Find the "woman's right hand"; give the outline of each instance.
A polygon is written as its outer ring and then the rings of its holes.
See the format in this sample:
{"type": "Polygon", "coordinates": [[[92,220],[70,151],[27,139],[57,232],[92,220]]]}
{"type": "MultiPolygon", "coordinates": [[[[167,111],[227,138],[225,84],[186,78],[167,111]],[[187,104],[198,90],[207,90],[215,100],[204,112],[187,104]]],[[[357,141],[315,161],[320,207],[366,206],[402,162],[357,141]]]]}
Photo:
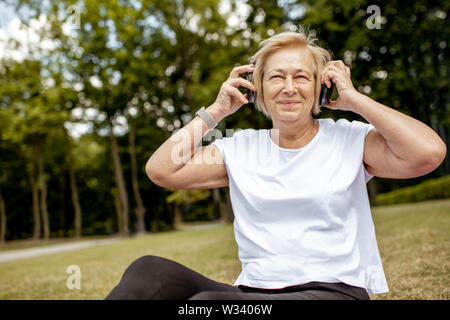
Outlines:
{"type": "Polygon", "coordinates": [[[222,118],[234,113],[244,104],[248,103],[248,99],[247,94],[241,93],[238,89],[239,86],[242,86],[251,90],[255,91],[256,89],[254,85],[249,81],[241,77],[242,74],[249,72],[253,72],[255,68],[253,64],[234,67],[228,78],[222,85],[216,100],[208,109],[211,108],[218,114],[220,114],[222,118]]]}

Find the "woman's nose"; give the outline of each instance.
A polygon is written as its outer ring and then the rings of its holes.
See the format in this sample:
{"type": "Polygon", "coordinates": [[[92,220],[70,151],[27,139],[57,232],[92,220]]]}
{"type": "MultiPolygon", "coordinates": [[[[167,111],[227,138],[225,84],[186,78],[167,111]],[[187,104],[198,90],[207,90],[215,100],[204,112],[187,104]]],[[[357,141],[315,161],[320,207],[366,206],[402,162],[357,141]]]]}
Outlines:
{"type": "Polygon", "coordinates": [[[283,91],[286,93],[290,94],[295,92],[295,90],[292,77],[288,76],[285,81],[283,91]]]}

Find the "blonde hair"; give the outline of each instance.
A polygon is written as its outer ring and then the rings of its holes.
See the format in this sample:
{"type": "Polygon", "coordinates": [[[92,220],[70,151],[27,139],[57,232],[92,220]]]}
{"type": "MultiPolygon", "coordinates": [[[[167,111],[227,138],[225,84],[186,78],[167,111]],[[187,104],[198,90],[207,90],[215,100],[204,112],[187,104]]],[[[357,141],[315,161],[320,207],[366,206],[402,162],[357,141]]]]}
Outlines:
{"type": "Polygon", "coordinates": [[[262,81],[264,73],[265,64],[269,56],[283,48],[291,46],[298,46],[303,48],[307,48],[312,55],[314,63],[313,64],[313,73],[315,81],[315,101],[311,112],[316,115],[320,113],[320,107],[318,104],[318,97],[320,93],[321,85],[321,81],[320,76],[327,62],[331,60],[331,53],[317,44],[318,40],[314,34],[300,26],[299,31],[295,32],[283,32],[275,35],[265,40],[260,43],[260,49],[250,58],[250,62],[255,64],[255,70],[253,73],[253,82],[256,87],[257,93],[255,104],[256,109],[262,112],[266,117],[270,119],[270,116],[264,104],[263,98],[263,90],[262,81]]]}

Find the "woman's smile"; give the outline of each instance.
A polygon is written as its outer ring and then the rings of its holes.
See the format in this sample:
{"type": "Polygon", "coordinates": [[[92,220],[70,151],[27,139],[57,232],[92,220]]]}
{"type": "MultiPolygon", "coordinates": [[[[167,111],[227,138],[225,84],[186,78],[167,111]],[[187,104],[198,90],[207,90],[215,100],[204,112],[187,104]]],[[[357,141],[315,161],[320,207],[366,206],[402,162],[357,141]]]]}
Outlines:
{"type": "Polygon", "coordinates": [[[294,100],[280,100],[282,101],[278,101],[278,103],[288,107],[291,107],[301,102],[294,100]]]}

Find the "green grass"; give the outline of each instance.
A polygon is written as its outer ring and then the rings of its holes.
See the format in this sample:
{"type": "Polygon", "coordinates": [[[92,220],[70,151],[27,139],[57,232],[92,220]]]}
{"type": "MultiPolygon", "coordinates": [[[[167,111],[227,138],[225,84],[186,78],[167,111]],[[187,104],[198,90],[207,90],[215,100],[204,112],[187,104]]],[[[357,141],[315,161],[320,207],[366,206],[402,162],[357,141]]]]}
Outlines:
{"type": "Polygon", "coordinates": [[[180,262],[207,276],[211,277],[218,281],[232,283],[240,271],[240,264],[237,258],[237,249],[233,236],[232,225],[227,225],[204,230],[170,232],[125,239],[115,243],[33,258],[0,263],[0,298],[7,299],[103,299],[113,288],[117,284],[126,268],[132,261],[144,255],[159,255],[180,262]],[[81,290],[70,290],[66,288],[66,282],[68,275],[65,269],[70,265],[79,265],[81,272],[81,290]]]}
{"type": "Polygon", "coordinates": [[[450,199],[434,200],[415,203],[376,207],[372,210],[379,248],[390,292],[386,294],[377,295],[372,298],[379,299],[450,299],[450,199]]]}
{"type": "MultiPolygon", "coordinates": [[[[202,230],[169,232],[160,234],[147,235],[126,239],[110,244],[32,258],[0,263],[0,299],[103,299],[118,282],[127,266],[133,261],[141,256],[151,254],[165,257],[179,262],[217,281],[233,284],[240,271],[240,263],[237,256],[237,249],[234,238],[232,224],[202,230]],[[66,267],[75,264],[81,268],[81,290],[70,290],[66,288],[67,273],[66,267]]],[[[450,299],[450,199],[372,208],[378,243],[390,291],[388,294],[372,295],[371,299],[450,299]]]]}

